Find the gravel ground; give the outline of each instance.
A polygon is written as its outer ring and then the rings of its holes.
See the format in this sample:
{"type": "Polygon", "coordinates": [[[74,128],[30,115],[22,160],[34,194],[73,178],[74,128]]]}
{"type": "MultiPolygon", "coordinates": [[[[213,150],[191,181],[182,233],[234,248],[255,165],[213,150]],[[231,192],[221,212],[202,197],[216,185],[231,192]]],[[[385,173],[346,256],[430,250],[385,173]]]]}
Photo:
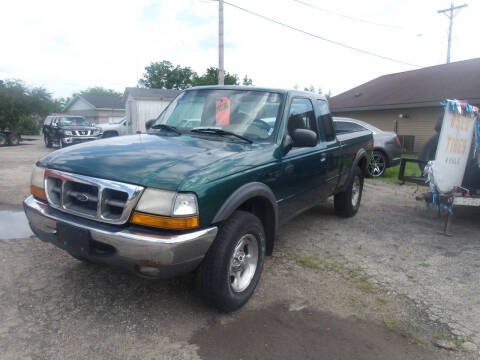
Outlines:
{"type": "Polygon", "coordinates": [[[333,216],[329,206],[318,207],[306,213],[297,220],[298,228],[289,228],[280,235],[284,246],[316,255],[319,262],[351,268],[360,267],[361,271],[371,277],[373,282],[407,296],[418,304],[424,306],[432,320],[438,320],[448,325],[455,335],[480,344],[480,259],[479,255],[480,247],[480,208],[456,208],[450,230],[453,236],[449,237],[439,234],[444,224],[444,218],[439,219],[434,211],[428,209],[425,203],[415,201],[416,187],[394,185],[367,181],[361,211],[352,219],[339,219],[333,216]],[[300,244],[295,240],[300,236],[305,240],[300,244]]]}
{"type": "Polygon", "coordinates": [[[308,359],[478,359],[479,308],[478,270],[478,226],[467,213],[455,218],[452,226],[453,238],[440,237],[435,232],[442,224],[427,213],[422,205],[411,198],[414,188],[393,186],[368,182],[360,211],[353,219],[341,219],[335,216],[330,203],[312,209],[281,228],[275,255],[267,259],[262,279],[253,298],[242,310],[226,316],[204,306],[193,289],[191,276],[171,280],[149,281],[120,270],[98,265],[80,263],[60,250],[25,234],[25,224],[19,217],[21,200],[28,194],[29,176],[32,164],[48,150],[37,140],[22,146],[0,149],[0,164],[4,170],[0,185],[0,229],[8,229],[8,236],[0,237],[0,359],[7,359],[271,359],[303,358],[308,359]],[[472,341],[469,352],[457,349],[465,340],[472,341]],[[439,341],[457,350],[447,351],[434,346],[439,341]]]}

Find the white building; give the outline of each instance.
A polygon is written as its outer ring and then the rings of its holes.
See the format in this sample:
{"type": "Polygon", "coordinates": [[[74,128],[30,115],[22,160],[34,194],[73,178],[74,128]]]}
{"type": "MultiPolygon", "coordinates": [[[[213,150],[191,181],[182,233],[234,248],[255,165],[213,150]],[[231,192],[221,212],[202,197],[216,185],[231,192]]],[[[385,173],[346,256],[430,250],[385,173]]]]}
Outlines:
{"type": "Polygon", "coordinates": [[[123,118],[125,113],[124,107],[121,96],[109,95],[81,94],[73,97],[73,98],[65,107],[64,113],[71,115],[77,115],[82,116],[98,124],[117,120],[123,118]]]}
{"type": "Polygon", "coordinates": [[[160,114],[175,97],[181,92],[180,90],[166,89],[147,88],[127,87],[124,92],[125,114],[130,133],[136,133],[137,131],[144,132],[146,131],[145,124],[148,120],[157,118],[160,114]]]}

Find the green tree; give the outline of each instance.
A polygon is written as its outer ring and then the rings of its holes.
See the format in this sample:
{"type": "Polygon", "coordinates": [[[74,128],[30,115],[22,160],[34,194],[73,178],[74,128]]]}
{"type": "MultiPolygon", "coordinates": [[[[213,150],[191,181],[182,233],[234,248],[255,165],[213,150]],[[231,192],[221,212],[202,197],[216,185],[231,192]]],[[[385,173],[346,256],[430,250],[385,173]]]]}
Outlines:
{"type": "Polygon", "coordinates": [[[95,86],[97,87],[91,87],[87,89],[80,92],[80,94],[84,94],[101,95],[107,95],[122,96],[123,94],[112,89],[107,89],[103,87],[99,86],[95,86]]]}
{"type": "Polygon", "coordinates": [[[30,89],[20,80],[0,80],[0,129],[7,129],[20,132],[26,131],[30,133],[38,133],[39,123],[44,117],[53,112],[58,112],[62,109],[60,105],[46,89],[39,87],[30,89]]]}
{"type": "Polygon", "coordinates": [[[144,87],[155,88],[176,89],[181,90],[192,86],[193,82],[197,75],[190,67],[180,67],[179,65],[175,66],[169,61],[164,60],[160,62],[152,62],[149,66],[145,67],[145,72],[142,79],[139,80],[139,85],[144,87]]]}
{"type": "Polygon", "coordinates": [[[242,85],[247,86],[249,86],[253,85],[252,79],[250,77],[249,79],[247,75],[245,75],[242,81],[242,85]]]}
{"type": "MultiPolygon", "coordinates": [[[[210,67],[206,69],[206,73],[200,76],[195,77],[193,84],[195,86],[214,85],[218,85],[218,68],[214,67],[210,67]]],[[[224,85],[239,85],[239,79],[237,74],[231,74],[225,71],[224,80],[224,85]]]]}

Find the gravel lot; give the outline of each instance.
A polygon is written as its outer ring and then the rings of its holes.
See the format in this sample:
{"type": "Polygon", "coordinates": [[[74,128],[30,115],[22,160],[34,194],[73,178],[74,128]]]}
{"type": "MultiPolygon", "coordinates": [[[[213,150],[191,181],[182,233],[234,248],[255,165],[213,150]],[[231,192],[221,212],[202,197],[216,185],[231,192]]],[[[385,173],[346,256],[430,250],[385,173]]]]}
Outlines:
{"type": "Polygon", "coordinates": [[[333,215],[331,202],[314,208],[281,228],[274,256],[267,259],[263,276],[255,295],[245,308],[233,314],[225,315],[205,307],[194,292],[191,277],[160,281],[148,281],[119,270],[100,265],[84,265],[58,249],[26,234],[20,204],[28,192],[31,165],[48,150],[37,140],[18,147],[0,149],[0,162],[3,172],[0,183],[0,228],[4,236],[0,238],[0,359],[215,359],[290,359],[294,358],[317,359],[479,359],[476,344],[480,344],[479,235],[478,212],[456,211],[451,230],[455,237],[449,238],[436,234],[443,223],[427,212],[424,205],[414,200],[415,187],[402,187],[368,181],[359,213],[352,219],[341,219],[333,215]],[[458,348],[451,352],[434,346],[435,341],[458,348]],[[462,344],[471,351],[459,351],[462,344]]]}

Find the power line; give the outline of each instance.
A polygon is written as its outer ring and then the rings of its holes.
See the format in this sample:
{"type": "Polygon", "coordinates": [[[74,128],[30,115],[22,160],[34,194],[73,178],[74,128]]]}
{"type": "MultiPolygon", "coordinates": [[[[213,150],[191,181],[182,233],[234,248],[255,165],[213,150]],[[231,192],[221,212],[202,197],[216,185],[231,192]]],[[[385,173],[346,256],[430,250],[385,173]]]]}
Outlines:
{"type": "Polygon", "coordinates": [[[359,18],[354,17],[336,12],[327,9],[321,8],[313,4],[309,3],[299,0],[291,0],[293,1],[301,4],[308,7],[333,15],[341,17],[347,19],[359,22],[390,28],[403,30],[404,28],[398,26],[387,24],[379,23],[359,18]]]}
{"type": "Polygon", "coordinates": [[[321,8],[316,5],[300,0],[291,0],[303,5],[331,15],[333,15],[358,22],[392,29],[402,31],[409,32],[413,35],[414,33],[417,37],[422,36],[427,36],[432,37],[439,38],[440,36],[433,34],[423,32],[417,32],[401,26],[394,25],[376,22],[368,20],[347,15],[330,10],[323,8],[321,8]]]}
{"type": "Polygon", "coordinates": [[[406,62],[389,57],[381,55],[365,50],[360,49],[343,43],[326,38],[292,26],[271,18],[265,16],[247,9],[241,7],[226,1],[223,2],[228,5],[250,14],[268,21],[272,22],[290,29],[310,36],[333,44],[339,46],[355,51],[368,55],[390,61],[416,67],[422,67],[418,65],[406,62]]]}

